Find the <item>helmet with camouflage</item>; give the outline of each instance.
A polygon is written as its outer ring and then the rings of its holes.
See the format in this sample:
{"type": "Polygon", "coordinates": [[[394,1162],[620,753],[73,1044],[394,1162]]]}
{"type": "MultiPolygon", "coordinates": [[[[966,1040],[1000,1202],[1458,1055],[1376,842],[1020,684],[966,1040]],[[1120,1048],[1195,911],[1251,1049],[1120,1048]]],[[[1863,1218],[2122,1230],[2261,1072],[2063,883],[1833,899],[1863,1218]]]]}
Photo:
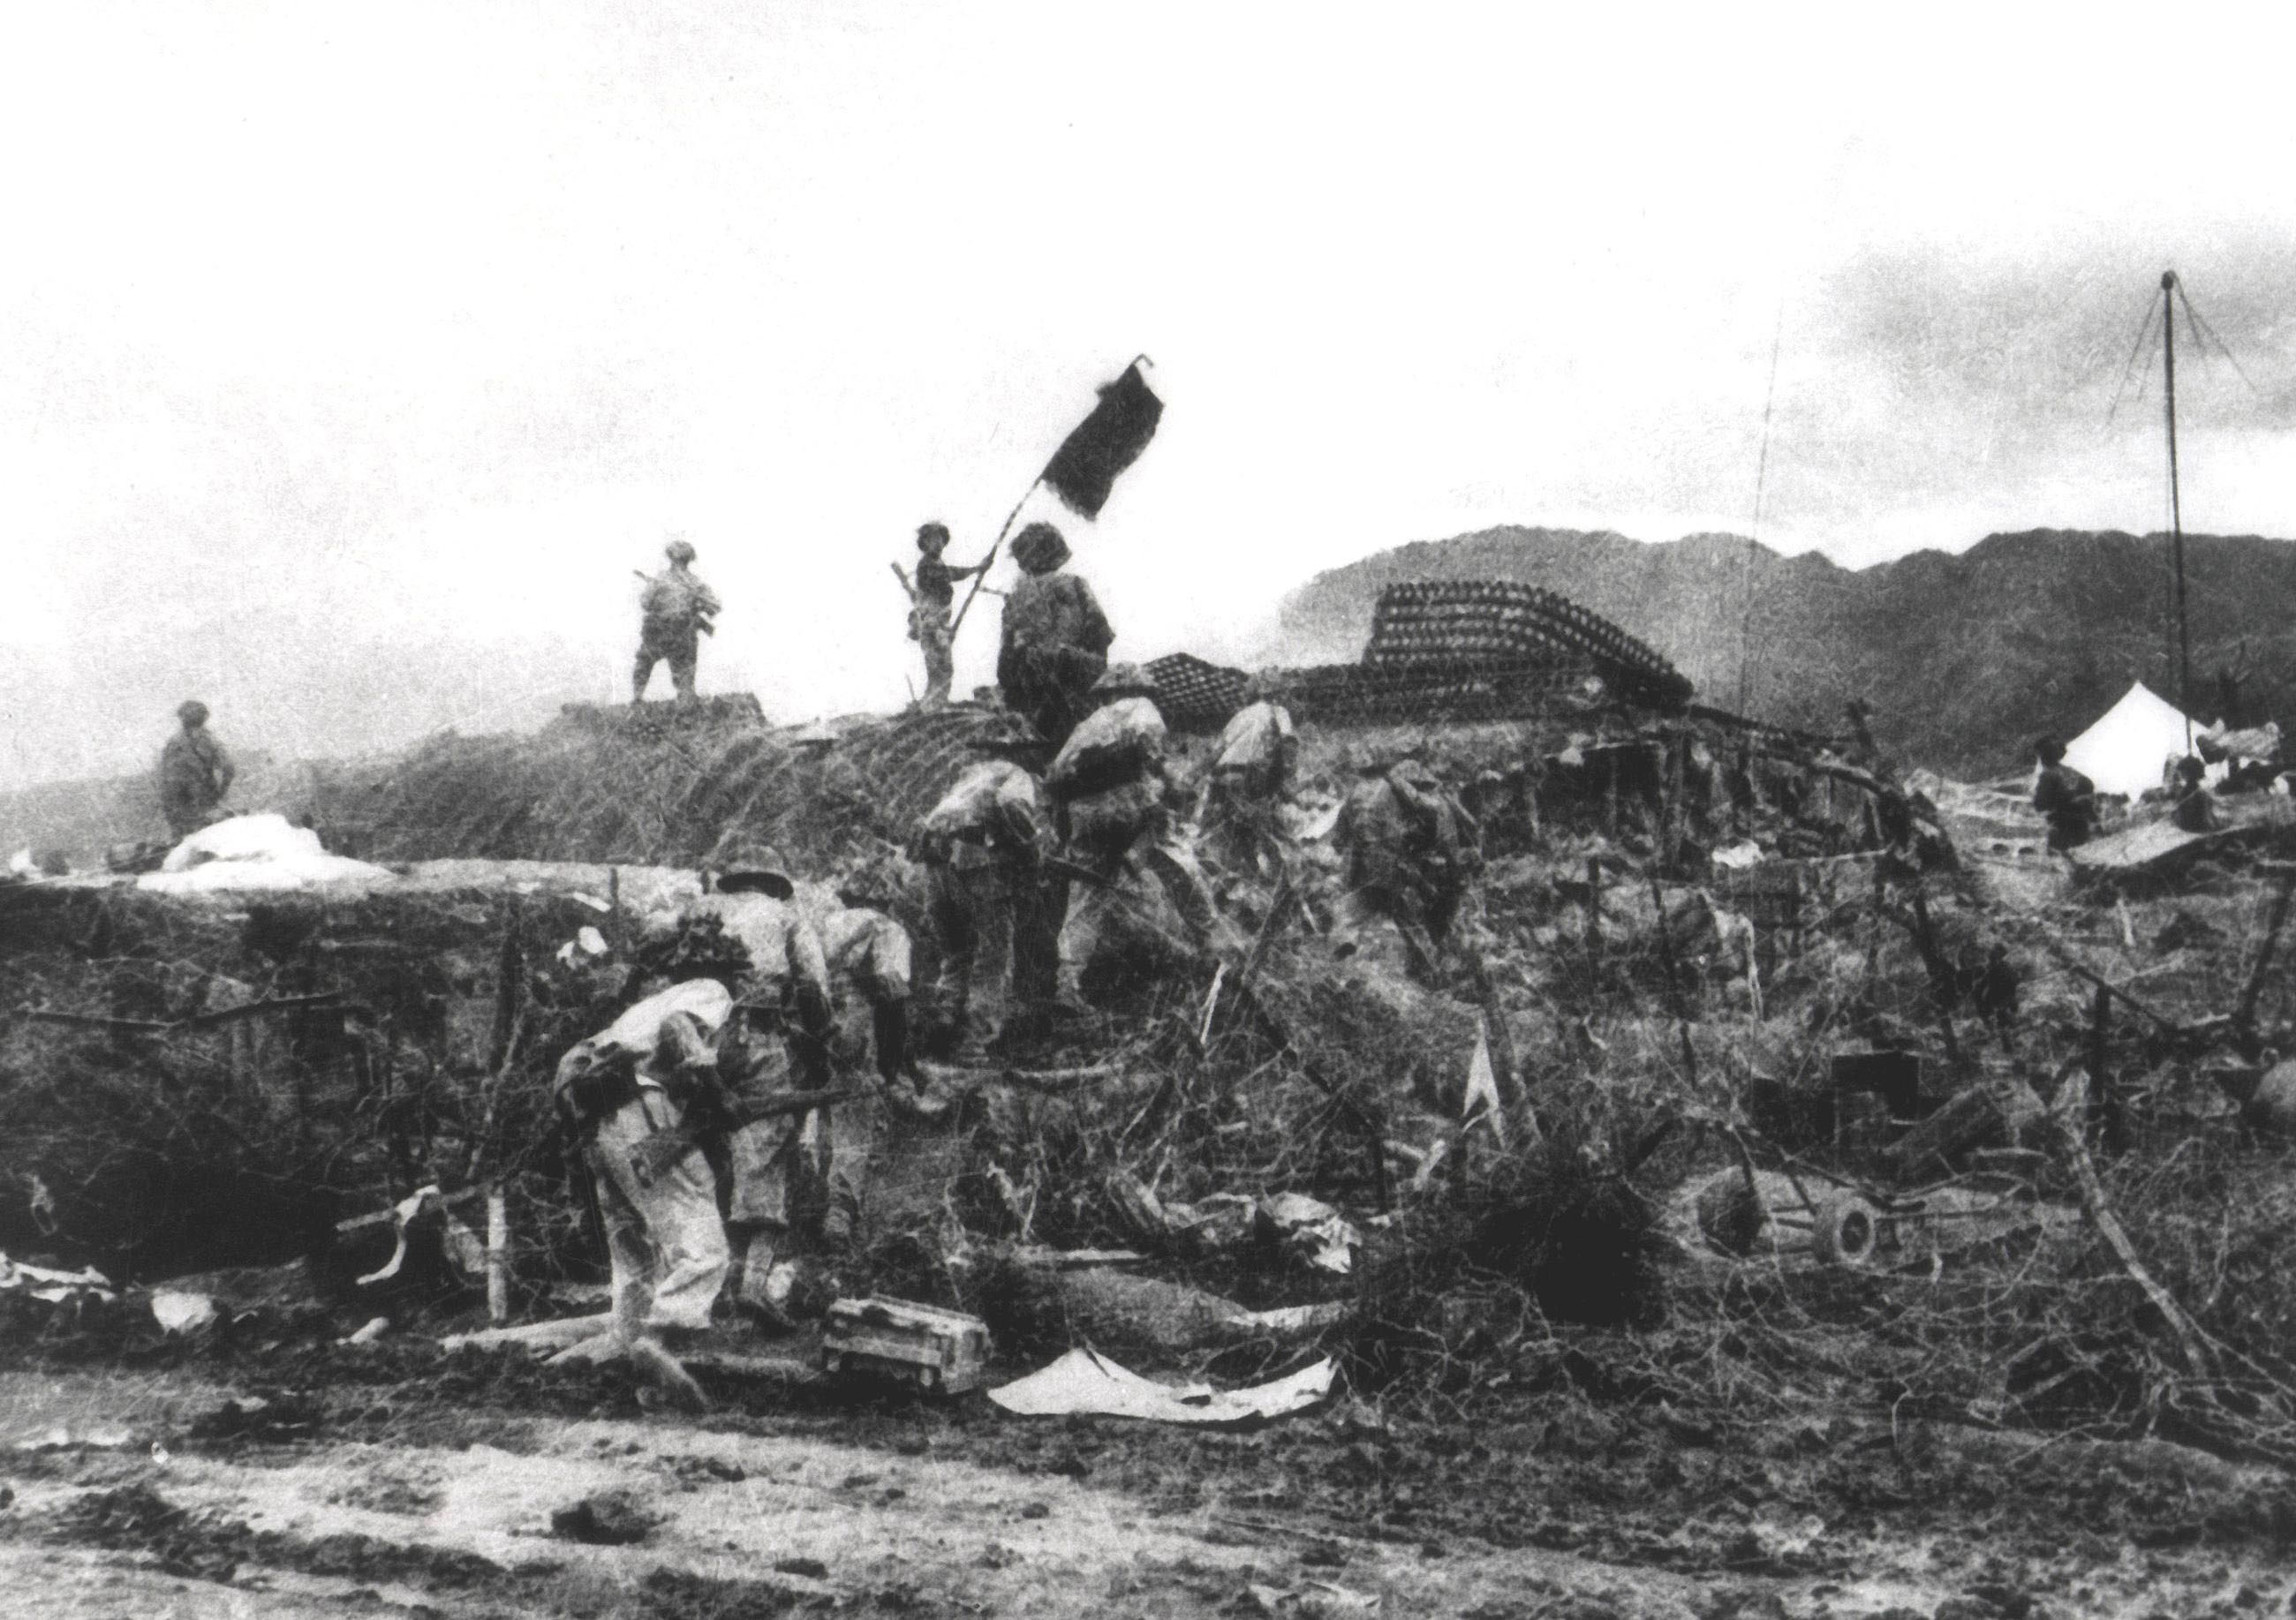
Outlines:
{"type": "Polygon", "coordinates": [[[1091,696],[1098,702],[1104,703],[1124,697],[1140,697],[1157,698],[1159,691],[1157,684],[1137,664],[1116,663],[1108,666],[1089,689],[1091,696]]]}
{"type": "Polygon", "coordinates": [[[695,560],[696,554],[695,549],[683,536],[672,537],[664,546],[665,556],[674,564],[690,564],[695,560]]]}
{"type": "Polygon", "coordinates": [[[932,520],[921,525],[916,533],[916,543],[920,550],[937,555],[950,543],[951,534],[946,524],[938,520],[932,520]]]}
{"type": "Polygon", "coordinates": [[[209,710],[204,703],[195,699],[181,704],[176,712],[178,719],[187,727],[195,728],[205,724],[209,718],[209,710]]]}
{"type": "Polygon", "coordinates": [[[1041,575],[1054,571],[1069,560],[1071,552],[1061,532],[1049,523],[1035,522],[1023,528],[1013,544],[1013,556],[1021,568],[1030,575],[1041,575]]]}
{"type": "Polygon", "coordinates": [[[1440,778],[1430,764],[1414,751],[1405,751],[1396,757],[1389,768],[1388,773],[1398,781],[1426,790],[1437,790],[1442,785],[1440,778]]]}
{"type": "Polygon", "coordinates": [[[755,839],[739,839],[731,841],[710,863],[717,888],[721,892],[762,892],[779,899],[790,899],[795,893],[794,879],[779,852],[768,844],[755,839]]]}

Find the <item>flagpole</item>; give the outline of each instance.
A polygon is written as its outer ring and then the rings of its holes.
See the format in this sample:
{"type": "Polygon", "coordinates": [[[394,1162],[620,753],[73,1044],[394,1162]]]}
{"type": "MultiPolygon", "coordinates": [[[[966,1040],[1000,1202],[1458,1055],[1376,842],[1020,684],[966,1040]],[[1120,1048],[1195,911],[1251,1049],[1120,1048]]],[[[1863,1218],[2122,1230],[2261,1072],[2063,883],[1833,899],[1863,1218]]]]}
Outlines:
{"type": "Polygon", "coordinates": [[[2174,601],[2177,626],[2179,706],[2186,721],[2185,746],[2188,755],[2193,747],[2190,683],[2189,634],[2187,616],[2184,537],[2182,532],[2176,428],[2174,318],[2175,272],[2166,271],[2161,280],[2163,299],[2165,406],[2172,512],[2172,552],[2174,569],[2174,601]]]}
{"type": "Polygon", "coordinates": [[[988,573],[1004,540],[1029,499],[1043,483],[1041,471],[1012,511],[975,576],[966,597],[951,626],[950,634],[952,643],[970,609],[983,586],[988,573]]]}

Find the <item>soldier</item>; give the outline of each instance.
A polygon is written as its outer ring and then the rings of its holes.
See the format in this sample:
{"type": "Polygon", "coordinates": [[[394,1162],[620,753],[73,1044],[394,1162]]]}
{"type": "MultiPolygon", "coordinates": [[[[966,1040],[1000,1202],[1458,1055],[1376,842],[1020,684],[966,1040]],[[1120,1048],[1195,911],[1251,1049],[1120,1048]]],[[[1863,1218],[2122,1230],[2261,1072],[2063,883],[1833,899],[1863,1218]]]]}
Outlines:
{"type": "MultiPolygon", "coordinates": [[[[833,1013],[825,953],[816,931],[794,903],[795,884],[777,853],[761,844],[738,845],[717,863],[715,891],[688,904],[686,916],[713,916],[750,958],[721,1045],[720,1070],[737,1101],[757,1103],[792,1091],[825,1090],[833,1013]]],[[[734,1131],[730,1141],[732,1189],[727,1215],[742,1262],[738,1302],[775,1327],[792,1326],[786,1309],[793,1280],[791,1190],[808,1145],[807,1121],[817,1121],[815,1137],[825,1131],[835,1151],[835,1109],[757,1119],[734,1131]]]]}
{"type": "Polygon", "coordinates": [[[1059,745],[1092,706],[1086,697],[1103,670],[1113,634],[1089,586],[1077,576],[1059,571],[1071,555],[1063,536],[1049,524],[1033,522],[1014,539],[1012,554],[1024,573],[1004,602],[997,677],[1008,707],[1029,718],[1041,734],[1059,745]]]}
{"type": "Polygon", "coordinates": [[[951,537],[947,528],[937,520],[920,527],[915,540],[921,554],[915,566],[910,635],[920,643],[926,672],[925,704],[934,707],[947,701],[953,678],[951,610],[955,582],[979,575],[988,566],[988,560],[961,568],[940,560],[951,537]]]}
{"type": "Polygon", "coordinates": [[[700,979],[671,987],[629,1008],[609,1028],[571,1047],[559,1063],[554,1101],[580,1151],[607,1234],[611,1267],[614,1336],[627,1344],[649,1328],[706,1329],[731,1262],[710,1170],[699,1140],[720,1112],[711,1037],[726,1023],[733,1000],[724,986],[700,979]]]}
{"type": "Polygon", "coordinates": [[[1168,804],[1164,723],[1152,698],[1154,688],[1136,666],[1120,664],[1108,667],[1090,691],[1099,706],[1079,721],[1046,773],[1046,787],[1067,822],[1066,861],[1075,878],[1058,942],[1058,1002],[1073,1010],[1082,1007],[1080,977],[1097,952],[1109,921],[1119,905],[1138,905],[1160,890],[1204,945],[1227,944],[1205,879],[1192,853],[1176,837],[1168,804]]]}
{"type": "Polygon", "coordinates": [[[1382,770],[1375,763],[1365,770],[1339,814],[1332,837],[1346,858],[1346,891],[1341,897],[1333,934],[1334,951],[1343,957],[1357,951],[1362,929],[1374,918],[1384,916],[1393,922],[1405,939],[1410,971],[1425,983],[1436,980],[1439,953],[1480,861],[1477,825],[1428,766],[1407,755],[1382,770]]]}
{"type": "MultiPolygon", "coordinates": [[[[1015,916],[1035,887],[1050,824],[1048,807],[1037,778],[1016,757],[988,757],[969,766],[919,824],[911,854],[928,871],[930,916],[943,947],[934,997],[940,1013],[955,1022],[966,1046],[983,1048],[1001,1036],[1015,985],[1015,916]]],[[[992,734],[972,744],[985,756],[1021,754],[1040,745],[992,734]]]]}
{"type": "Polygon", "coordinates": [[[678,702],[695,703],[699,634],[714,633],[714,618],[721,605],[712,591],[689,570],[696,554],[693,547],[682,537],[670,540],[664,548],[670,567],[661,574],[648,577],[642,599],[643,623],[640,644],[633,667],[633,704],[641,703],[656,662],[668,661],[678,702]]]}
{"type": "Polygon", "coordinates": [[[1272,697],[1267,676],[1254,675],[1245,688],[1246,704],[1228,722],[1216,747],[1202,806],[1202,821],[1220,863],[1237,871],[1259,872],[1272,863],[1275,870],[1263,875],[1279,876],[1284,850],[1276,812],[1289,789],[1300,750],[1290,712],[1272,697]]]}
{"type": "Polygon", "coordinates": [[[2170,816],[2174,826],[2189,832],[2203,832],[2219,830],[2222,824],[2214,796],[2206,785],[2206,763],[2195,755],[2186,755],[2176,761],[2172,776],[2174,805],[2170,816]]]}
{"type": "Polygon", "coordinates": [[[2035,746],[2038,765],[2032,806],[2048,820],[2047,848],[2059,854],[2087,842],[2093,830],[2095,809],[2095,783],[2083,773],[2063,764],[2065,746],[2053,737],[2043,737],[2035,746]]]}
{"type": "Polygon", "coordinates": [[[177,708],[181,729],[165,744],[159,766],[160,806],[174,839],[179,840],[219,819],[216,813],[235,776],[235,765],[225,747],[205,729],[210,713],[205,704],[190,700],[177,708]]]}

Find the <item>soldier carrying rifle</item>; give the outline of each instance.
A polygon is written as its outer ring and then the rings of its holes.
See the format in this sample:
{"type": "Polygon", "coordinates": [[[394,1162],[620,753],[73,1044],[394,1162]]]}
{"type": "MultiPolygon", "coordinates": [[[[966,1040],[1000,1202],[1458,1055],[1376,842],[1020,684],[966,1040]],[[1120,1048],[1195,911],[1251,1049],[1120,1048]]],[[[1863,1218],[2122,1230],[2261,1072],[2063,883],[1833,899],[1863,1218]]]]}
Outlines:
{"type": "Polygon", "coordinates": [[[641,703],[656,663],[667,660],[678,703],[695,703],[699,634],[714,634],[714,618],[722,609],[714,593],[690,571],[696,554],[693,544],[677,536],[664,546],[670,567],[660,575],[647,577],[641,604],[643,617],[641,640],[633,667],[632,704],[641,703]]]}

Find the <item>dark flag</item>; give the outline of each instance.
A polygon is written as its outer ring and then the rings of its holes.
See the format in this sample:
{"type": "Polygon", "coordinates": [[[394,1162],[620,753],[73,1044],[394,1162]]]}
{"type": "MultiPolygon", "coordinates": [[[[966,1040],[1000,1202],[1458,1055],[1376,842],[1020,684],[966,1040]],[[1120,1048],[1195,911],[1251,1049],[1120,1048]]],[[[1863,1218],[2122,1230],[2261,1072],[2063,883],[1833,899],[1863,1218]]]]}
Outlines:
{"type": "Polygon", "coordinates": [[[1095,519],[1110,495],[1115,479],[1138,458],[1155,433],[1164,404],[1147,386],[1136,360],[1119,379],[1100,388],[1098,403],[1085,421],[1070,434],[1044,470],[1041,481],[1054,489],[1066,504],[1088,520],[1095,519]]]}

